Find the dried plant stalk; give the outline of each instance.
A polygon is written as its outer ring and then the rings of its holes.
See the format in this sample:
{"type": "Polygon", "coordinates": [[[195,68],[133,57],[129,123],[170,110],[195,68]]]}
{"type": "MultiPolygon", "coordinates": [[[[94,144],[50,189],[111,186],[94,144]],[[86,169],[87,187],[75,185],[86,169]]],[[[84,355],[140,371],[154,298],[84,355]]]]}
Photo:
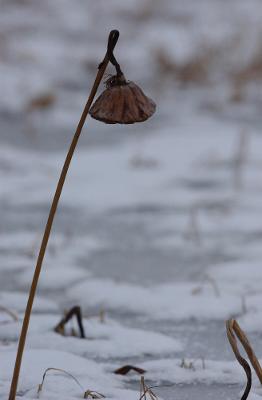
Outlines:
{"type": "Polygon", "coordinates": [[[249,133],[245,130],[243,130],[240,134],[239,138],[239,142],[237,146],[236,154],[233,160],[234,161],[233,165],[234,181],[234,185],[237,190],[238,190],[242,189],[243,185],[243,178],[244,168],[247,162],[248,156],[248,148],[250,137],[249,133]]]}
{"type": "Polygon", "coordinates": [[[103,60],[99,67],[94,83],[80,119],[66,157],[57,186],[51,206],[47,222],[45,228],[35,268],[34,274],[30,290],[19,341],[17,353],[9,396],[9,400],[15,400],[21,365],[26,338],[33,304],[41,269],[54,219],[61,194],[70,164],[87,116],[99,86],[111,57],[112,58],[114,48],[117,42],[119,35],[118,31],[115,30],[110,32],[107,51],[103,60]]]}
{"type": "MultiPolygon", "coordinates": [[[[119,37],[119,33],[116,29],[110,32],[108,42],[107,51],[103,60],[99,67],[95,80],[86,104],[80,119],[64,163],[53,199],[41,244],[37,260],[26,309],[19,341],[13,376],[9,396],[9,400],[15,400],[20,370],[25,343],[31,314],[34,299],[41,270],[44,257],[57,208],[69,167],[86,119],[87,115],[91,113],[91,107],[99,85],[103,77],[109,61],[116,67],[116,74],[113,79],[110,79],[110,85],[114,92],[115,85],[120,86],[124,85],[134,89],[133,85],[121,80],[124,76],[117,61],[114,56],[113,51],[119,37]]],[[[138,110],[136,106],[139,104],[139,112],[134,114],[132,118],[132,122],[138,122],[143,121],[147,118],[152,115],[155,110],[155,105],[153,101],[144,97],[143,100],[143,105],[146,109],[142,117],[143,106],[141,110],[142,95],[141,89],[136,88],[136,96],[133,96],[134,104],[133,110],[138,110]]],[[[122,102],[118,101],[113,105],[118,107],[114,110],[119,112],[131,93],[128,92],[122,102]]],[[[99,106],[106,108],[99,111],[102,115],[108,105],[107,101],[99,106]]],[[[131,122],[124,119],[117,119],[112,122],[122,123],[131,122]]],[[[105,120],[102,117],[97,119],[105,120]]],[[[124,116],[127,117],[127,112],[124,116]]]]}
{"type": "Polygon", "coordinates": [[[74,380],[75,382],[84,392],[83,398],[85,399],[90,397],[90,398],[94,399],[98,399],[105,398],[105,396],[97,391],[89,390],[84,391],[84,389],[83,387],[77,379],[70,373],[64,370],[63,369],[50,367],[46,369],[43,375],[42,382],[38,385],[38,389],[37,393],[38,397],[39,397],[41,390],[42,392],[44,382],[47,374],[49,371],[53,371],[60,372],[68,376],[74,380]]]}
{"type": "Polygon", "coordinates": [[[50,367],[46,369],[43,375],[42,382],[38,385],[38,389],[37,393],[39,397],[41,390],[42,392],[44,382],[47,374],[50,371],[54,371],[62,373],[68,376],[73,379],[78,386],[83,390],[84,390],[83,386],[80,383],[73,375],[66,371],[62,369],[50,367]]]}
{"type": "Polygon", "coordinates": [[[243,331],[240,327],[236,320],[233,319],[229,321],[229,322],[231,330],[235,330],[234,331],[239,340],[243,346],[254,369],[261,384],[262,384],[262,369],[260,364],[255,354],[247,337],[243,331]]]}
{"type": "MultiPolygon", "coordinates": [[[[237,360],[244,370],[246,374],[247,378],[247,382],[245,390],[241,398],[241,400],[246,400],[248,396],[251,389],[252,383],[252,376],[251,369],[248,363],[241,355],[238,348],[236,338],[234,334],[236,321],[232,319],[226,322],[227,337],[237,360]]],[[[242,344],[242,340],[239,339],[241,342],[242,344]]],[[[237,337],[239,338],[238,334],[237,337]]]]}
{"type": "Polygon", "coordinates": [[[0,305],[0,311],[2,311],[6,313],[8,315],[14,320],[12,321],[16,321],[16,323],[19,319],[18,315],[13,311],[6,307],[0,305]]]}
{"type": "Polygon", "coordinates": [[[68,321],[74,317],[72,316],[76,316],[77,321],[81,338],[86,338],[84,328],[82,321],[82,314],[80,306],[75,306],[69,310],[66,314],[64,318],[55,326],[54,330],[58,333],[64,335],[64,328],[68,321]]]}
{"type": "MultiPolygon", "coordinates": [[[[146,394],[148,393],[149,397],[150,395],[151,400],[157,400],[158,398],[155,393],[151,390],[152,389],[145,384],[144,376],[141,376],[140,387],[140,396],[139,400],[143,400],[142,399],[146,400],[146,394]]],[[[154,386],[157,387],[159,386],[154,386]]]]}
{"type": "Polygon", "coordinates": [[[141,376],[140,387],[140,399],[138,400],[142,400],[143,397],[146,400],[146,389],[145,385],[144,376],[141,376]]]}

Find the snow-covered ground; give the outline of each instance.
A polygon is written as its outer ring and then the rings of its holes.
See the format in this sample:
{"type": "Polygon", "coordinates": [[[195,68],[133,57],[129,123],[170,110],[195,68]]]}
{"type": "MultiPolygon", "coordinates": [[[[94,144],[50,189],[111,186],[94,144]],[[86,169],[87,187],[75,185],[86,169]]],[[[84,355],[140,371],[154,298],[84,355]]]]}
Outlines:
{"type": "MultiPolygon", "coordinates": [[[[22,319],[35,262],[50,204],[66,151],[99,63],[105,52],[108,30],[119,28],[121,33],[116,53],[127,78],[136,80],[157,103],[157,112],[149,122],[132,126],[108,126],[88,118],[65,185],[43,267],[29,331],[19,385],[19,397],[51,399],[62,397],[69,400],[82,397],[87,390],[96,391],[112,399],[139,399],[139,376],[133,373],[123,377],[112,372],[126,363],[145,368],[146,383],[160,386],[154,390],[161,398],[202,399],[213,397],[239,398],[245,383],[245,374],[235,360],[227,341],[224,321],[232,317],[237,319],[250,338],[258,356],[262,359],[262,293],[261,240],[262,236],[261,83],[262,74],[261,29],[262,6],[259,0],[201,1],[110,1],[62,1],[0,0],[0,7],[0,270],[0,399],[7,399],[22,319]],[[65,311],[75,305],[81,305],[87,339],[70,336],[75,322],[70,323],[66,337],[53,331],[65,311]],[[36,392],[46,368],[60,368],[75,376],[81,385],[65,374],[50,370],[40,394],[36,392]]],[[[255,376],[252,398],[261,398],[262,390],[255,376]]]]}

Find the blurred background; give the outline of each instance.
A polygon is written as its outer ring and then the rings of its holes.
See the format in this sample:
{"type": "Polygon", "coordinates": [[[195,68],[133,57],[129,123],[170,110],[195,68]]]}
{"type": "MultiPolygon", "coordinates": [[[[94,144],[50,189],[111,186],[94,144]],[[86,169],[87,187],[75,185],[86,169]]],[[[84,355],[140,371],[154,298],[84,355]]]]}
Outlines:
{"type": "MultiPolygon", "coordinates": [[[[208,0],[177,2],[179,1],[131,0],[123,2],[113,0],[109,2],[99,0],[94,2],[78,1],[73,3],[67,0],[52,2],[1,0],[0,28],[1,96],[0,102],[1,120],[1,141],[27,147],[53,148],[64,146],[73,129],[94,77],[97,65],[104,55],[108,32],[113,28],[120,29],[121,37],[116,52],[127,78],[141,84],[158,103],[158,115],[152,125],[168,125],[170,116],[175,122],[187,117],[192,109],[220,118],[238,119],[245,123],[259,125],[261,100],[260,88],[262,55],[261,36],[261,26],[262,8],[259,0],[244,1],[240,0],[208,0]]],[[[90,131],[91,141],[108,141],[103,136],[104,127],[94,125],[90,131]]],[[[115,134],[119,134],[119,127],[113,127],[115,134]]]]}
{"type": "MultiPolygon", "coordinates": [[[[253,313],[260,301],[249,303],[249,297],[261,293],[258,283],[261,278],[261,187],[262,27],[262,4],[260,0],[160,0],[98,0],[94,1],[78,0],[0,0],[0,164],[0,301],[9,306],[7,293],[20,293],[26,298],[43,229],[62,163],[100,62],[105,54],[110,29],[119,29],[120,35],[115,54],[127,79],[134,81],[157,103],[157,112],[148,122],[127,126],[109,126],[88,118],[63,193],[39,286],[39,293],[57,303],[61,310],[78,302],[87,312],[97,312],[102,308],[112,316],[125,324],[161,332],[184,341],[187,356],[233,359],[225,340],[224,319],[234,315],[244,315],[250,309],[253,313]],[[171,293],[181,287],[180,296],[166,299],[159,309],[166,316],[159,321],[150,314],[150,291],[145,291],[142,303],[133,305],[123,294],[129,288],[148,288],[166,284],[173,285],[171,293]],[[148,306],[143,315],[143,300],[148,306]],[[202,300],[194,307],[196,296],[202,300]],[[175,306],[180,301],[181,312],[175,306]]],[[[199,390],[204,398],[210,398],[210,389],[191,387],[186,392],[181,389],[181,398],[188,398],[199,390]]],[[[252,332],[254,343],[261,343],[261,333],[252,332]]],[[[240,389],[227,387],[227,398],[232,388],[234,396],[240,389]]],[[[217,394],[224,395],[223,388],[216,387],[217,394]]],[[[110,66],[107,72],[114,73],[110,66]]]]}

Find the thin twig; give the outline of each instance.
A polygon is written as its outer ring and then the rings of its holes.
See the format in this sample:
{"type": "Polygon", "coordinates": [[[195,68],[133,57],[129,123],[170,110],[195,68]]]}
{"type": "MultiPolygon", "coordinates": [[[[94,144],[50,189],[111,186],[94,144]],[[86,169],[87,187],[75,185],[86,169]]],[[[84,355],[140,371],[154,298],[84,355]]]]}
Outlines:
{"type": "Polygon", "coordinates": [[[84,389],[80,382],[71,374],[66,371],[62,369],[50,367],[46,369],[43,375],[42,382],[38,385],[38,389],[37,393],[39,397],[39,395],[43,388],[43,383],[44,385],[45,378],[48,372],[52,370],[53,371],[60,372],[68,376],[73,379],[78,386],[84,391],[84,389]]]}
{"type": "Polygon", "coordinates": [[[234,185],[237,190],[240,190],[243,186],[243,178],[244,168],[247,162],[248,148],[249,141],[250,137],[249,133],[245,130],[243,130],[239,135],[237,147],[235,156],[233,162],[234,160],[233,168],[234,166],[234,185]]]}
{"type": "Polygon", "coordinates": [[[152,400],[157,400],[158,398],[155,394],[151,389],[151,388],[155,387],[159,387],[161,386],[156,386],[148,387],[145,383],[144,376],[141,377],[140,386],[140,396],[139,400],[143,400],[142,399],[146,400],[146,394],[147,392],[151,399],[152,400]]]}
{"type": "Polygon", "coordinates": [[[13,320],[17,322],[19,319],[18,315],[13,311],[9,309],[8,308],[1,305],[0,306],[0,311],[2,311],[9,315],[13,320]]]}
{"type": "Polygon", "coordinates": [[[37,393],[38,397],[39,397],[41,390],[42,392],[44,382],[47,374],[49,371],[53,371],[60,372],[68,376],[74,380],[75,382],[84,392],[83,398],[87,399],[86,398],[90,397],[93,399],[98,399],[105,398],[105,396],[99,392],[91,390],[84,390],[84,388],[78,380],[77,378],[76,378],[70,373],[64,370],[63,369],[50,367],[46,369],[43,375],[42,382],[38,385],[38,389],[37,393]]]}

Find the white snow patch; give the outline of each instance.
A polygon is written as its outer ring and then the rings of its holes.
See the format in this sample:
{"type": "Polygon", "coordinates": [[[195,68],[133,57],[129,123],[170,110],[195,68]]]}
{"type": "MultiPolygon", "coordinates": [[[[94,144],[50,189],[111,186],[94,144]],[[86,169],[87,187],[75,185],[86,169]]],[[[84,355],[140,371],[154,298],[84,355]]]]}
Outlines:
{"type": "Polygon", "coordinates": [[[88,281],[77,284],[68,290],[68,296],[86,308],[95,306],[113,310],[127,311],[147,315],[154,319],[169,319],[180,320],[192,318],[203,319],[222,320],[240,312],[241,308],[241,299],[236,296],[224,293],[220,297],[215,293],[213,288],[206,284],[199,285],[192,283],[163,284],[146,287],[139,286],[108,280],[89,279],[88,281]]]}

